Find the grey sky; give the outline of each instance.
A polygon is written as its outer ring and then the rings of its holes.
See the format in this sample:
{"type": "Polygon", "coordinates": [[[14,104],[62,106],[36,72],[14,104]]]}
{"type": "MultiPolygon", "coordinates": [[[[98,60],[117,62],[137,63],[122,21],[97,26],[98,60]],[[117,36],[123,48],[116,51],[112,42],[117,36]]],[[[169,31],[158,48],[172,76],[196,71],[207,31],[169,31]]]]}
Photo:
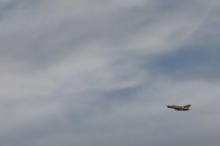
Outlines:
{"type": "Polygon", "coordinates": [[[219,109],[220,84],[219,79],[219,44],[220,33],[219,26],[220,22],[219,15],[220,3],[216,0],[188,0],[184,1],[174,0],[80,0],[0,0],[0,96],[0,145],[7,146],[70,146],[74,145],[81,146],[168,146],[176,145],[180,146],[191,145],[205,146],[210,145],[217,146],[220,142],[218,137],[220,124],[219,109]],[[194,106],[190,112],[174,112],[166,109],[166,104],[186,104],[190,103],[194,106]]]}

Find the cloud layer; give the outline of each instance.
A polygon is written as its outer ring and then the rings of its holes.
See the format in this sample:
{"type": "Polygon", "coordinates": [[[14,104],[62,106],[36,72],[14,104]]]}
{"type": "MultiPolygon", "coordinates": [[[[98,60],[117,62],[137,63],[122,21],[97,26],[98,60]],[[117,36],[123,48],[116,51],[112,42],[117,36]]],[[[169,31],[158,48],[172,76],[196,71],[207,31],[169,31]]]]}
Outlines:
{"type": "Polygon", "coordinates": [[[219,87],[219,39],[220,33],[218,29],[220,21],[218,17],[219,1],[196,0],[178,1],[170,0],[166,1],[158,0],[119,0],[62,0],[42,0],[36,1],[28,0],[0,0],[0,41],[1,45],[0,52],[0,108],[0,144],[6,146],[58,146],[62,145],[67,146],[77,145],[82,146],[139,146],[150,145],[154,146],[165,145],[217,145],[219,132],[218,104],[220,92],[219,87]],[[184,113],[173,112],[166,109],[166,104],[179,104],[191,103],[193,107],[192,111],[184,113]]]}

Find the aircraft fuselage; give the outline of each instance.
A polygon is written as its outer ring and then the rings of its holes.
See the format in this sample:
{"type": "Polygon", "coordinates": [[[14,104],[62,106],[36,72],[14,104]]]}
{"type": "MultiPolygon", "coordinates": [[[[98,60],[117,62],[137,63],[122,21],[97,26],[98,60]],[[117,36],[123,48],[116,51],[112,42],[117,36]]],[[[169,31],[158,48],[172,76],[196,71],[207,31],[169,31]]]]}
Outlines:
{"type": "Polygon", "coordinates": [[[191,105],[187,104],[189,105],[182,105],[184,106],[178,105],[167,105],[167,108],[169,108],[173,109],[177,111],[186,111],[190,110],[191,105]]]}

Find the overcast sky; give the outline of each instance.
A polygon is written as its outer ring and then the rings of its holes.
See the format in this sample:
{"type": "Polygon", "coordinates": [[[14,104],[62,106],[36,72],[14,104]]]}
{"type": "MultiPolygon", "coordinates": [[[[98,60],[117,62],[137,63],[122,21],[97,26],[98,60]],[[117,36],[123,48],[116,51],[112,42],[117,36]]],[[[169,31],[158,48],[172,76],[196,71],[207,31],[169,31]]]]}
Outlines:
{"type": "Polygon", "coordinates": [[[73,0],[0,0],[0,146],[7,146],[178,146],[218,146],[220,142],[220,111],[219,107],[220,99],[220,2],[216,0],[73,0]],[[192,110],[188,112],[176,112],[166,108],[166,104],[192,104],[192,110]]]}

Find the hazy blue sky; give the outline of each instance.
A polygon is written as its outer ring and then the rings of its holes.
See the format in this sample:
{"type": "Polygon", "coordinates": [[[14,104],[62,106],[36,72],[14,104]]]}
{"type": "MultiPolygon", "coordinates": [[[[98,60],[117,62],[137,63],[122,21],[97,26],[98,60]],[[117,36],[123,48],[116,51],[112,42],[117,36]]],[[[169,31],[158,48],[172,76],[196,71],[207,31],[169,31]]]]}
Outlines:
{"type": "Polygon", "coordinates": [[[0,146],[7,146],[187,146],[218,146],[220,142],[220,112],[219,108],[220,98],[220,2],[216,0],[0,0],[0,146]],[[166,104],[188,104],[192,104],[192,110],[188,112],[176,112],[166,108],[166,104]]]}

